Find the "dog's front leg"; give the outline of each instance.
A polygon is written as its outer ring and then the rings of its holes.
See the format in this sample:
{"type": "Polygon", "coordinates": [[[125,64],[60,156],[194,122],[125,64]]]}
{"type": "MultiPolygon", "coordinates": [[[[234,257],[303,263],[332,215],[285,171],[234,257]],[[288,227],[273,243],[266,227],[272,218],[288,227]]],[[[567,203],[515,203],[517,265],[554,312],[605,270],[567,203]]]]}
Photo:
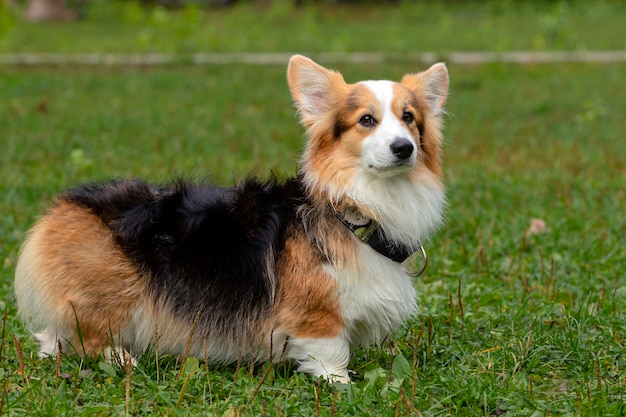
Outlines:
{"type": "Polygon", "coordinates": [[[290,337],[287,357],[298,362],[298,371],[306,373],[316,377],[322,376],[330,382],[350,383],[347,367],[348,366],[350,350],[348,341],[343,335],[332,338],[296,338],[290,337]]]}

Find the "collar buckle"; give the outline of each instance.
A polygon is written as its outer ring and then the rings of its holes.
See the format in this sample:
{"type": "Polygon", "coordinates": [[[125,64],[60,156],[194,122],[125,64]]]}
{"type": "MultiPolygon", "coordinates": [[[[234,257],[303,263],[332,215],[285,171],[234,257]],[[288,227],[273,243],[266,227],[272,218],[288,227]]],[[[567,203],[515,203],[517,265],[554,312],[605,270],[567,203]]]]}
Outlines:
{"type": "MultiPolygon", "coordinates": [[[[362,226],[356,226],[353,230],[353,232],[358,239],[363,242],[367,244],[371,237],[378,228],[378,223],[371,219],[368,223],[362,226]]],[[[348,227],[351,229],[353,227],[348,227]]]]}
{"type": "Polygon", "coordinates": [[[386,240],[383,233],[380,229],[379,224],[375,220],[371,219],[364,224],[354,224],[348,220],[338,212],[334,211],[336,216],[341,222],[345,226],[363,243],[368,245],[377,252],[390,259],[401,264],[403,270],[409,277],[416,277],[422,274],[426,270],[428,263],[428,258],[424,248],[420,241],[418,251],[420,251],[423,259],[421,268],[415,272],[409,271],[405,265],[405,261],[415,252],[407,247],[402,248],[398,248],[391,245],[386,240]]]}

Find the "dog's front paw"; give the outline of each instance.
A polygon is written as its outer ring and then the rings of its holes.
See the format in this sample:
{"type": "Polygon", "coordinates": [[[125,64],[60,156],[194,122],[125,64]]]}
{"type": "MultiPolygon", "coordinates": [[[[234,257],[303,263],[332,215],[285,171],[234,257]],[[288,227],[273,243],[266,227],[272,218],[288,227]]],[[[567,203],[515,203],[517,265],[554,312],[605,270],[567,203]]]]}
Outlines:
{"type": "Polygon", "coordinates": [[[316,339],[310,338],[290,338],[287,356],[298,363],[298,371],[317,377],[322,377],[331,383],[350,384],[350,379],[347,368],[349,360],[349,345],[346,339],[341,336],[333,338],[316,339]]]}
{"type": "Polygon", "coordinates": [[[138,363],[137,359],[132,356],[126,349],[118,347],[114,348],[108,347],[103,351],[104,358],[106,362],[112,365],[116,365],[123,368],[129,363],[132,367],[136,367],[138,363]]]}
{"type": "Polygon", "coordinates": [[[331,374],[323,377],[331,384],[341,384],[346,385],[351,383],[351,380],[348,374],[347,369],[344,373],[338,374],[331,374]]]}

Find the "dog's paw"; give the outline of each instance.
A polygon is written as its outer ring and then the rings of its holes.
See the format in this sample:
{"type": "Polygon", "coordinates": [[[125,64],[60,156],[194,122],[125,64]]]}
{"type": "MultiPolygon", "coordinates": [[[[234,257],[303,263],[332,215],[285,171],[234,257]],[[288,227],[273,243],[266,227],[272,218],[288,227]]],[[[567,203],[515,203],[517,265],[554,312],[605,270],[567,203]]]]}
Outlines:
{"type": "Polygon", "coordinates": [[[107,347],[103,352],[104,358],[106,362],[112,365],[116,365],[123,368],[129,364],[133,367],[136,367],[138,363],[137,359],[132,356],[128,351],[123,348],[115,347],[117,348],[107,347]]]}
{"type": "Polygon", "coordinates": [[[351,383],[351,380],[348,374],[347,369],[345,373],[337,374],[333,374],[325,375],[324,378],[332,385],[347,385],[351,383]]]}

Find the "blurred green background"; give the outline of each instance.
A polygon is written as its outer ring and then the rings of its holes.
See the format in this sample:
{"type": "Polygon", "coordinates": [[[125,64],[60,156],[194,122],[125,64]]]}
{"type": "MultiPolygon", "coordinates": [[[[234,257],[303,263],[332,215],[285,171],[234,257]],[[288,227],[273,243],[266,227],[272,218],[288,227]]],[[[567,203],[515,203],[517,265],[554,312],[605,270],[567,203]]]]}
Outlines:
{"type": "Polygon", "coordinates": [[[625,5],[624,1],[517,1],[513,0],[461,1],[348,1],[238,0],[230,2],[230,6],[207,6],[211,1],[197,1],[43,0],[4,0],[5,6],[0,15],[1,40],[0,52],[200,52],[233,51],[334,52],[374,51],[397,52],[433,51],[440,53],[448,51],[565,50],[616,50],[623,49],[625,5]],[[31,15],[31,20],[48,20],[32,12],[32,4],[51,3],[66,10],[51,12],[54,23],[28,24],[22,17],[31,15]],[[65,23],[59,23],[57,16],[65,17],[65,23]]]}

